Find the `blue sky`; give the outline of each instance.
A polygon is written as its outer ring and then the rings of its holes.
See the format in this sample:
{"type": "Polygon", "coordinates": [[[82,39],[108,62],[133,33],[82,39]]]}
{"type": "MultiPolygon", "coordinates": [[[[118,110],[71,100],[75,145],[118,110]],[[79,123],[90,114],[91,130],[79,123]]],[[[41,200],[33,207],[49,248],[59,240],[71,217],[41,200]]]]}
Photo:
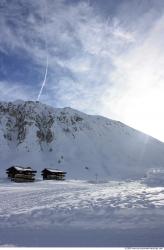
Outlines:
{"type": "Polygon", "coordinates": [[[46,59],[48,55],[49,65],[46,83],[39,101],[58,107],[64,107],[68,106],[92,114],[97,114],[121,121],[164,141],[164,112],[163,108],[164,104],[164,52],[163,48],[164,42],[164,0],[158,0],[46,0],[0,0],[0,7],[0,100],[14,100],[18,99],[31,100],[36,100],[43,82],[46,64],[46,59]],[[44,45],[47,41],[47,51],[44,45]]]}

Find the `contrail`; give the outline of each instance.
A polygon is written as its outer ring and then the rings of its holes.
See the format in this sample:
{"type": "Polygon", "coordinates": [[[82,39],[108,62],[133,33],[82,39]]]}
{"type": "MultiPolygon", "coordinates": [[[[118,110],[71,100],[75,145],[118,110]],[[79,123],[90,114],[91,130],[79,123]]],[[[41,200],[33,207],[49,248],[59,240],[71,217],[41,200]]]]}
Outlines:
{"type": "Polygon", "coordinates": [[[46,83],[48,70],[49,63],[48,52],[47,43],[47,39],[46,24],[46,15],[47,11],[46,0],[45,1],[45,7],[44,18],[43,16],[44,20],[44,24],[45,28],[44,34],[45,32],[44,36],[45,34],[45,44],[46,60],[46,66],[45,70],[44,79],[40,90],[37,98],[37,101],[39,101],[41,95],[44,87],[46,83]]]}
{"type": "Polygon", "coordinates": [[[45,86],[47,77],[48,69],[49,62],[48,61],[48,56],[46,56],[46,66],[44,78],[42,85],[37,98],[37,101],[39,101],[41,95],[44,87],[45,86]]]}

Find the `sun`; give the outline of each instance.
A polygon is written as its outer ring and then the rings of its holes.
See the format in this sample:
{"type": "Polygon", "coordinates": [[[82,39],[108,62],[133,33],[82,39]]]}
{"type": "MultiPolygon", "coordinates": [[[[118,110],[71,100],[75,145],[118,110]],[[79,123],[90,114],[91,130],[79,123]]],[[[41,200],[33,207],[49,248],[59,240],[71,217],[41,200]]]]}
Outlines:
{"type": "Polygon", "coordinates": [[[149,89],[141,94],[136,96],[136,98],[135,99],[133,95],[133,100],[129,100],[128,103],[125,108],[124,117],[124,121],[133,127],[142,131],[162,141],[164,141],[164,103],[163,92],[159,89],[152,88],[154,89],[149,89]]]}

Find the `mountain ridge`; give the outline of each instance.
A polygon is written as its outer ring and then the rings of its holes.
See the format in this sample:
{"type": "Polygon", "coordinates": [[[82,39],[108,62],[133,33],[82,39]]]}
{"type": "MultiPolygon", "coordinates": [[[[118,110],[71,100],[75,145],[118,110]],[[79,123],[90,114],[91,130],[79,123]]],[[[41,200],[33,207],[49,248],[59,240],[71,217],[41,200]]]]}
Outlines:
{"type": "Polygon", "coordinates": [[[0,174],[3,175],[6,168],[14,164],[27,165],[31,166],[39,171],[44,167],[56,168],[66,170],[68,178],[85,179],[93,179],[98,177],[100,179],[115,179],[140,178],[145,175],[149,168],[157,167],[164,168],[164,144],[158,140],[126,125],[118,121],[95,115],[88,115],[82,112],[69,108],[71,107],[61,108],[55,108],[37,101],[26,101],[19,100],[12,102],[0,102],[0,153],[1,157],[0,174]]]}

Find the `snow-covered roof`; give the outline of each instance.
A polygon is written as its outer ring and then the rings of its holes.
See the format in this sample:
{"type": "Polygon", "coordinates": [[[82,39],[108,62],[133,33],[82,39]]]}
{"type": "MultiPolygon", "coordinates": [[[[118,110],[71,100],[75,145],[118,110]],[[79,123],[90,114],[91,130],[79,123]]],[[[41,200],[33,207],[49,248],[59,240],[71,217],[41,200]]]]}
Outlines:
{"type": "Polygon", "coordinates": [[[46,168],[43,170],[48,170],[49,172],[56,173],[60,173],[58,172],[63,173],[63,171],[56,169],[52,169],[46,168]]]}
{"type": "Polygon", "coordinates": [[[27,168],[21,167],[15,166],[17,167],[13,167],[17,170],[20,171],[32,171],[32,169],[31,168],[27,168]]]}
{"type": "Polygon", "coordinates": [[[148,174],[164,174],[164,169],[154,168],[150,168],[152,169],[148,170],[148,174]]]}
{"type": "Polygon", "coordinates": [[[30,168],[32,167],[26,167],[26,168],[19,166],[13,166],[8,169],[8,170],[12,168],[14,168],[18,171],[30,171],[32,172],[35,171],[30,168]]]}

